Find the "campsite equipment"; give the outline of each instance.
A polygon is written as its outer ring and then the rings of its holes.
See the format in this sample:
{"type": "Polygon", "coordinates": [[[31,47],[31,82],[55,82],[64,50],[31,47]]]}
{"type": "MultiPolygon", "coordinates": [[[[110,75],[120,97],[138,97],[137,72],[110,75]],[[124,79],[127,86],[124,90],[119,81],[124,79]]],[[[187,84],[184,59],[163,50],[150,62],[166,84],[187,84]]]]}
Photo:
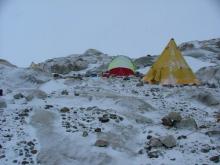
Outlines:
{"type": "Polygon", "coordinates": [[[109,76],[125,76],[134,75],[135,71],[136,68],[131,59],[125,56],[120,55],[120,56],[115,57],[109,65],[108,67],[108,71],[107,72],[109,76]]]}
{"type": "Polygon", "coordinates": [[[180,84],[186,84],[184,85],[191,84],[199,84],[198,80],[189,66],[182,55],[175,42],[172,38],[162,53],[155,62],[150,69],[147,74],[143,77],[143,81],[152,84],[173,84],[171,85],[180,84]]]}

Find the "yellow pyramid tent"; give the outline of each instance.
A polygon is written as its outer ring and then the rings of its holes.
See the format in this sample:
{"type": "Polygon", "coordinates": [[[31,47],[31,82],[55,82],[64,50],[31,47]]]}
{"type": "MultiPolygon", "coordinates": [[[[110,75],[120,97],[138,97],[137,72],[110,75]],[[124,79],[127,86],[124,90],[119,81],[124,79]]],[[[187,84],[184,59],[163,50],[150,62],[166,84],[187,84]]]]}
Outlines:
{"type": "Polygon", "coordinates": [[[143,77],[143,81],[148,83],[155,84],[199,84],[198,80],[185,60],[177,46],[173,38],[170,41],[162,53],[152,66],[148,73],[143,77]]]}

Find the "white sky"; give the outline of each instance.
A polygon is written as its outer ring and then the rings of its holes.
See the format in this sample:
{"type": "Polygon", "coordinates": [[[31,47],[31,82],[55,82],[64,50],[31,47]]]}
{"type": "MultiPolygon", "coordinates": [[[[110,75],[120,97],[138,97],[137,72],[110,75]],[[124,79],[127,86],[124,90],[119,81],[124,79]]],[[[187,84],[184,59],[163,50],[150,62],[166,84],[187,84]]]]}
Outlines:
{"type": "Polygon", "coordinates": [[[19,66],[28,66],[32,61],[36,62],[40,62],[53,57],[58,57],[78,53],[82,53],[89,48],[94,48],[102,51],[105,53],[113,55],[122,54],[132,57],[137,57],[149,54],[160,54],[163,49],[171,37],[175,38],[178,44],[185,41],[196,40],[202,40],[220,37],[220,4],[219,0],[0,0],[0,57],[9,61],[19,66]]]}

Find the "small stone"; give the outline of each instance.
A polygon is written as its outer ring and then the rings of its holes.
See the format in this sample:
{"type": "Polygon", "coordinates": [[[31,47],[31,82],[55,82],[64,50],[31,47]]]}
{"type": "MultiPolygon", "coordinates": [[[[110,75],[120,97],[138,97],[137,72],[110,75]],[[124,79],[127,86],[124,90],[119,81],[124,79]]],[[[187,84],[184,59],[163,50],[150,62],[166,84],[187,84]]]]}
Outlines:
{"type": "Polygon", "coordinates": [[[168,114],[168,118],[172,119],[171,120],[171,121],[180,122],[182,119],[181,115],[180,114],[180,113],[175,112],[171,112],[168,114]]]}
{"type": "Polygon", "coordinates": [[[117,119],[117,115],[115,114],[110,114],[109,118],[110,117],[112,119],[117,119]]]}
{"type": "Polygon", "coordinates": [[[74,92],[74,96],[79,96],[80,94],[78,92],[74,92]]]}
{"type": "Polygon", "coordinates": [[[105,117],[99,117],[99,121],[103,123],[109,122],[109,118],[105,117]]]}
{"type": "Polygon", "coordinates": [[[87,137],[88,136],[88,132],[86,131],[84,131],[82,135],[83,137],[87,137]]]}
{"type": "Polygon", "coordinates": [[[178,140],[182,139],[186,139],[188,137],[184,135],[182,135],[177,137],[178,140]]]}
{"type": "Polygon", "coordinates": [[[61,114],[62,113],[66,113],[70,111],[70,109],[66,107],[62,107],[64,108],[60,109],[61,114]]]}
{"type": "Polygon", "coordinates": [[[152,152],[148,152],[148,157],[151,158],[158,158],[159,156],[159,152],[157,151],[150,151],[152,152]]]}
{"type": "Polygon", "coordinates": [[[60,93],[63,95],[69,95],[69,92],[66,90],[64,90],[60,93]]]}
{"type": "Polygon", "coordinates": [[[96,127],[95,132],[101,132],[101,128],[97,128],[96,127]]]}
{"type": "Polygon", "coordinates": [[[22,164],[23,165],[29,164],[29,162],[24,160],[24,161],[21,162],[22,164]]]}
{"type": "Polygon", "coordinates": [[[201,147],[201,152],[204,153],[208,153],[212,148],[212,147],[208,145],[204,145],[202,149],[201,147]]]}
{"type": "Polygon", "coordinates": [[[21,93],[17,93],[19,94],[15,94],[14,97],[13,95],[14,99],[19,99],[24,98],[24,95],[21,93]]]}
{"type": "Polygon", "coordinates": [[[161,119],[162,120],[162,124],[165,126],[173,127],[171,126],[173,126],[173,122],[171,120],[168,116],[166,116],[161,119]]]}
{"type": "Polygon", "coordinates": [[[141,148],[138,152],[138,154],[144,154],[144,150],[142,149],[141,148]]]}
{"type": "Polygon", "coordinates": [[[142,81],[136,84],[137,87],[144,86],[144,83],[142,81]]]}
{"type": "Polygon", "coordinates": [[[53,105],[45,105],[45,109],[48,109],[53,108],[53,105]]]}
{"type": "Polygon", "coordinates": [[[219,163],[220,161],[220,155],[216,156],[214,156],[210,157],[210,161],[213,161],[215,163],[219,163]]]}
{"type": "Polygon", "coordinates": [[[36,154],[37,152],[37,150],[31,150],[31,152],[32,154],[36,154]]]}
{"type": "Polygon", "coordinates": [[[160,137],[160,139],[161,143],[165,145],[166,147],[171,148],[175,146],[176,146],[176,138],[175,140],[174,136],[170,135],[162,137],[160,137]]]}
{"type": "Polygon", "coordinates": [[[109,142],[105,140],[98,140],[95,142],[95,146],[100,147],[107,147],[109,144],[109,142]]]}
{"type": "Polygon", "coordinates": [[[26,144],[29,146],[34,146],[35,144],[31,141],[30,141],[26,144]]]}
{"type": "Polygon", "coordinates": [[[147,139],[151,139],[152,137],[153,136],[149,135],[148,134],[147,139]]]}
{"type": "Polygon", "coordinates": [[[17,160],[13,160],[13,163],[17,163],[18,161],[17,160]]]}
{"type": "Polygon", "coordinates": [[[0,159],[6,158],[5,157],[5,155],[0,155],[0,159]]]}

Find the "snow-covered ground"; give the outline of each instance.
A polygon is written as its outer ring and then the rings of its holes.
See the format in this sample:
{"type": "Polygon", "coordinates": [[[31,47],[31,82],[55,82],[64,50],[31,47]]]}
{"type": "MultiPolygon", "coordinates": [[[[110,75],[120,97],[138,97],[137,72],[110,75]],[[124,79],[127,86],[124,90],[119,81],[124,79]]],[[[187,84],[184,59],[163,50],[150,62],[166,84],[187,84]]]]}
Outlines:
{"type": "MultiPolygon", "coordinates": [[[[0,86],[4,91],[4,96],[0,96],[0,165],[11,165],[16,164],[23,165],[28,164],[51,165],[120,165],[124,164],[131,165],[137,165],[160,164],[169,165],[176,164],[181,165],[204,164],[216,164],[220,151],[220,125],[217,118],[220,107],[220,88],[210,88],[207,86],[184,86],[168,87],[157,85],[142,85],[137,77],[131,77],[130,79],[116,78],[88,77],[74,78],[53,78],[43,72],[30,69],[3,67],[1,65],[0,70],[1,75],[0,82],[0,86]],[[180,121],[172,121],[173,126],[168,126],[170,121],[161,120],[171,112],[182,115],[180,121]],[[167,142],[163,141],[166,135],[171,135],[174,139],[169,137],[167,142]]],[[[185,58],[195,72],[202,67],[215,65],[209,62],[205,62],[195,58],[185,56],[185,58]]],[[[148,67],[138,70],[144,74],[147,72],[148,67]]],[[[93,64],[88,67],[90,68],[98,66],[93,64]]]]}

